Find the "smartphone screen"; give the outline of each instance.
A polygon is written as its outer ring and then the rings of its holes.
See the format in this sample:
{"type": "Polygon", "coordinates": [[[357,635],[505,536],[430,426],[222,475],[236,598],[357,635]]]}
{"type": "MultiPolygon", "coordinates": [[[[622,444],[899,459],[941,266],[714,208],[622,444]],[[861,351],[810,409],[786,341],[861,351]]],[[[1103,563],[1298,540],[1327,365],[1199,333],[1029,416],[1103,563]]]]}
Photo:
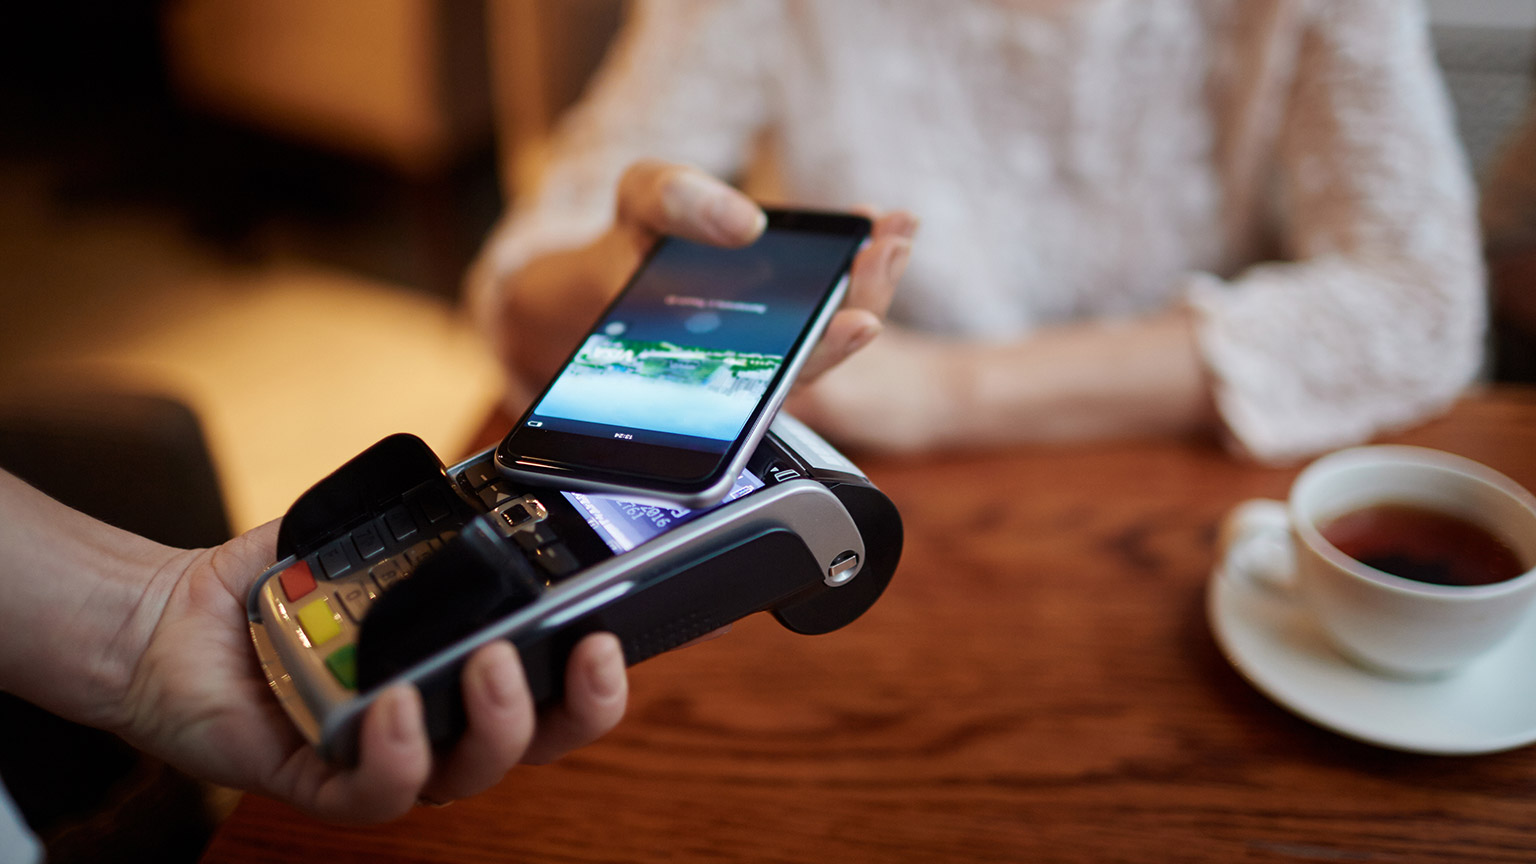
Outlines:
{"type": "Polygon", "coordinates": [[[538,472],[552,480],[578,481],[571,488],[602,488],[601,484],[666,494],[713,487],[723,495],[736,471],[730,470],[742,447],[756,442],[787,387],[786,372],[794,368],[840,296],[839,287],[870,226],[862,217],[770,211],[767,231],[748,248],[725,249],[674,238],[662,239],[615,302],[605,311],[565,366],[498,449],[497,458],[505,470],[538,472]]]}

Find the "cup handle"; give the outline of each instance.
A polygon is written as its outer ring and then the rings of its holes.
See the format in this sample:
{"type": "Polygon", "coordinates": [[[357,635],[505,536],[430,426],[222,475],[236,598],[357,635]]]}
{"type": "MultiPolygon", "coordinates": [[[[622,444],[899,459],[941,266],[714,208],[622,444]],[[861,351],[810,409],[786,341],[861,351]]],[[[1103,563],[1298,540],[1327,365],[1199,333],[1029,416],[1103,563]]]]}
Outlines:
{"type": "Polygon", "coordinates": [[[1271,499],[1250,499],[1236,506],[1223,520],[1219,536],[1219,557],[1223,577],[1290,594],[1295,588],[1296,557],[1287,507],[1284,502],[1271,499]]]}

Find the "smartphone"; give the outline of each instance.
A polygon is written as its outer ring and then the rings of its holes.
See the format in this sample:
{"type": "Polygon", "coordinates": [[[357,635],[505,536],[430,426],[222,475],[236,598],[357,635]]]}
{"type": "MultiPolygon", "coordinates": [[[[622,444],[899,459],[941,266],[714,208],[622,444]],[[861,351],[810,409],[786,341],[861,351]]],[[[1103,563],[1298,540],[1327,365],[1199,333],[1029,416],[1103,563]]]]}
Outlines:
{"type": "Polygon", "coordinates": [[[854,214],[769,209],[765,233],[747,248],[725,249],[671,237],[661,239],[561,369],[494,452],[499,470],[514,480],[570,490],[601,492],[699,507],[723,500],[773,419],[799,371],[845,295],[852,260],[873,229],[870,220],[854,214]]]}

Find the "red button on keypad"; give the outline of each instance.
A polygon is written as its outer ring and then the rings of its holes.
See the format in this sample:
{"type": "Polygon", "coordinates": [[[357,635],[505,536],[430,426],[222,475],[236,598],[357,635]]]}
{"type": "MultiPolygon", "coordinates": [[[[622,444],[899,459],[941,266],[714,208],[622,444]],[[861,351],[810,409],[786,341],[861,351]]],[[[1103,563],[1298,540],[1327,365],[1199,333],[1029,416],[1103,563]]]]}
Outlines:
{"type": "Polygon", "coordinates": [[[290,602],[296,601],[316,588],[316,581],[307,563],[303,561],[299,561],[282,572],[279,577],[285,595],[290,602]]]}

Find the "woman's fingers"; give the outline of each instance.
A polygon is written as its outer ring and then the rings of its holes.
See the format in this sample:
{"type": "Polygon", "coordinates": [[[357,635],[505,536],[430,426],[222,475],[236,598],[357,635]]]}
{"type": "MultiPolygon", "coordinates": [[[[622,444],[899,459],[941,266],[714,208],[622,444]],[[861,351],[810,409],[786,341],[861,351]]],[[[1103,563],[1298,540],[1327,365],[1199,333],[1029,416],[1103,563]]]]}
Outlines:
{"type": "Polygon", "coordinates": [[[834,315],[820,341],[806,360],[796,384],[801,387],[810,384],[830,369],[841,363],[854,353],[872,342],[884,329],[883,321],[872,312],[862,309],[842,309],[834,315]]]}
{"type": "Polygon", "coordinates": [[[918,223],[912,215],[904,211],[894,211],[875,219],[870,241],[855,261],[850,277],[849,291],[843,307],[868,310],[883,320],[890,305],[895,289],[906,269],[918,223]]]}
{"type": "Polygon", "coordinates": [[[673,235],[700,242],[729,247],[746,245],[756,239],[766,226],[766,215],[749,197],[725,183],[695,168],[652,160],[633,163],[625,172],[619,184],[616,227],[652,239],[661,235],[673,235]]]}
{"type": "Polygon", "coordinates": [[[829,323],[827,330],[802,369],[799,383],[810,383],[822,374],[871,342],[883,330],[883,321],[899,281],[906,269],[918,221],[904,211],[896,211],[877,218],[869,241],[856,258],[850,272],[849,290],[842,307],[829,323]]]}

